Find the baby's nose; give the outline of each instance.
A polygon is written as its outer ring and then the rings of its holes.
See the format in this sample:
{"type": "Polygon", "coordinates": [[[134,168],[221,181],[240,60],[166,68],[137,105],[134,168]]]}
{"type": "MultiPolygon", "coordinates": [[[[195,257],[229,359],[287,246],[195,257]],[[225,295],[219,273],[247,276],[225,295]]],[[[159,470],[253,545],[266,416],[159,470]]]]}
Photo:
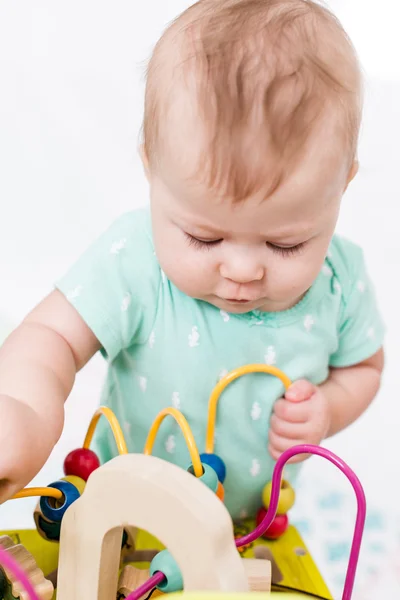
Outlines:
{"type": "Polygon", "coordinates": [[[226,279],[228,279],[238,284],[244,284],[262,280],[264,276],[264,267],[253,260],[245,260],[236,258],[229,262],[225,262],[221,264],[220,271],[221,275],[226,279]]]}

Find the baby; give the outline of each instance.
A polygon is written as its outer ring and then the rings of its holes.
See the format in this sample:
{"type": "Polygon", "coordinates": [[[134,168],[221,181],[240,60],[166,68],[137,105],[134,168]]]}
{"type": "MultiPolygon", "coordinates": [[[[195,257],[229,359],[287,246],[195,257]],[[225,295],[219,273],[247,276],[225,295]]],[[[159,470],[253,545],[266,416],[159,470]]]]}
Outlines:
{"type": "MultiPolygon", "coordinates": [[[[260,505],[262,488],[270,480],[275,461],[287,448],[300,443],[318,444],[351,424],[367,409],[379,389],[383,364],[383,326],[360,248],[334,234],[343,193],[357,172],[357,146],[362,107],[362,83],[355,51],[339,23],[324,7],[309,0],[200,0],[170,25],[157,44],[149,64],[145,100],[142,157],[150,188],[150,207],[123,214],[87,251],[5,342],[0,352],[0,501],[4,501],[28,483],[44,464],[63,430],[64,406],[78,371],[100,350],[109,364],[102,402],[113,409],[123,428],[130,452],[141,452],[152,421],[163,407],[176,406],[188,420],[200,451],[204,451],[209,394],[220,378],[231,370],[249,363],[276,365],[294,382],[286,392],[280,380],[266,374],[249,374],[228,385],[218,406],[215,452],[226,462],[225,503],[234,519],[254,514],[260,505]]],[[[172,418],[162,424],[153,453],[186,469],[191,462],[184,440],[172,418]]],[[[103,462],[117,454],[112,435],[106,423],[99,430],[95,445],[103,462]]],[[[288,466],[289,479],[297,473],[299,463],[288,466]]]]}

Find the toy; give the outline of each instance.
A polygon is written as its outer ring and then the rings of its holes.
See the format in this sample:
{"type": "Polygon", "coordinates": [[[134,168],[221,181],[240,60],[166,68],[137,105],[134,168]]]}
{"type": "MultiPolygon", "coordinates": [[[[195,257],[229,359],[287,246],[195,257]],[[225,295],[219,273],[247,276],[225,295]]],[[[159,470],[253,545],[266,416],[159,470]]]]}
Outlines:
{"type": "MultiPolygon", "coordinates": [[[[289,524],[289,520],[287,514],[279,514],[277,513],[274,519],[268,528],[263,535],[266,539],[278,539],[287,531],[289,524]]],[[[258,511],[256,518],[256,522],[257,526],[261,524],[264,520],[267,514],[267,510],[263,507],[258,511]]]]}
{"type": "MultiPolygon", "coordinates": [[[[280,491],[278,504],[277,511],[277,515],[286,515],[293,506],[295,502],[295,494],[293,489],[290,484],[286,480],[282,479],[280,486],[280,491]]],[[[270,505],[272,489],[272,482],[269,482],[264,488],[262,494],[262,499],[265,510],[266,509],[267,511],[270,505]]]]}
{"type": "MultiPolygon", "coordinates": [[[[64,467],[66,477],[46,488],[29,488],[21,491],[15,498],[38,495],[41,499],[35,511],[35,520],[39,534],[52,546],[59,541],[58,571],[57,576],[57,600],[112,600],[117,592],[128,600],[139,600],[156,588],[156,595],[184,590],[185,595],[200,590],[225,592],[270,591],[275,566],[268,544],[261,539],[264,534],[279,540],[271,542],[283,551],[288,540],[295,540],[300,551],[297,560],[309,565],[317,582],[316,589],[302,591],[320,598],[331,599],[297,533],[288,523],[287,513],[294,501],[294,495],[289,484],[282,479],[284,464],[297,454],[316,454],[335,464],[349,479],[357,495],[358,511],[349,563],[342,600],[351,600],[366,512],[365,497],[359,480],[344,462],[326,449],[309,445],[294,447],[284,453],[276,463],[272,480],[263,491],[264,507],[253,531],[253,524],[243,524],[243,532],[239,536],[223,503],[223,486],[226,470],[223,460],[214,453],[214,436],[217,405],[221,393],[230,382],[245,373],[262,372],[278,376],[286,388],[291,381],[277,368],[258,364],[246,366],[231,372],[215,387],[210,397],[205,453],[200,455],[188,423],[177,409],[167,408],[160,412],[149,431],[143,454],[129,454],[118,421],[110,409],[102,407],[93,416],[82,449],[73,451],[67,458],[64,467]],[[151,455],[154,442],[161,423],[168,416],[173,417],[179,425],[187,443],[192,463],[186,471],[151,455]],[[98,421],[102,415],[108,419],[120,454],[100,468],[89,447],[98,421]],[[149,564],[147,571],[138,572],[138,567],[124,564],[130,556],[149,564]],[[157,536],[154,545],[140,546],[139,539],[143,536],[157,536]]],[[[0,598],[20,598],[24,600],[48,600],[29,573],[28,577],[7,548],[0,546],[0,598]]],[[[281,581],[286,581],[287,574],[281,574],[281,581]]]]}

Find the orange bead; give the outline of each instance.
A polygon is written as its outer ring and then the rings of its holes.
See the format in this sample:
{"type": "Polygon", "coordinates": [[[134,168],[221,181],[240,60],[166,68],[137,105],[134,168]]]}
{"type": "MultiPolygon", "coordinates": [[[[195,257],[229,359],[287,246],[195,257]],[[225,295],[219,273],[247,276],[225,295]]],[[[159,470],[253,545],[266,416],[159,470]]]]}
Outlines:
{"type": "Polygon", "coordinates": [[[221,482],[219,482],[219,483],[216,494],[219,499],[223,502],[224,500],[225,493],[224,488],[221,482]]]}

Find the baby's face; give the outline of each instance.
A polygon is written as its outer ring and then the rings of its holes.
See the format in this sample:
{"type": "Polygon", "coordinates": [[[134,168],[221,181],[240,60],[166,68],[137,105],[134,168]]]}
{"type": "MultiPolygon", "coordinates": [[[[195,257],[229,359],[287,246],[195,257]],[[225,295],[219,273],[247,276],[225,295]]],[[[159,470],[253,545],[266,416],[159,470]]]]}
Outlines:
{"type": "Polygon", "coordinates": [[[255,310],[268,311],[282,311],[295,305],[312,285],[322,267],[337,220],[341,197],[352,175],[341,157],[334,158],[331,152],[322,150],[323,144],[315,147],[270,197],[263,199],[262,191],[240,203],[234,204],[199,185],[189,184],[182,176],[179,168],[174,169],[172,160],[168,160],[168,168],[156,174],[149,174],[154,242],[156,253],[162,269],[175,286],[188,296],[208,302],[227,312],[242,313],[255,310]]]}

